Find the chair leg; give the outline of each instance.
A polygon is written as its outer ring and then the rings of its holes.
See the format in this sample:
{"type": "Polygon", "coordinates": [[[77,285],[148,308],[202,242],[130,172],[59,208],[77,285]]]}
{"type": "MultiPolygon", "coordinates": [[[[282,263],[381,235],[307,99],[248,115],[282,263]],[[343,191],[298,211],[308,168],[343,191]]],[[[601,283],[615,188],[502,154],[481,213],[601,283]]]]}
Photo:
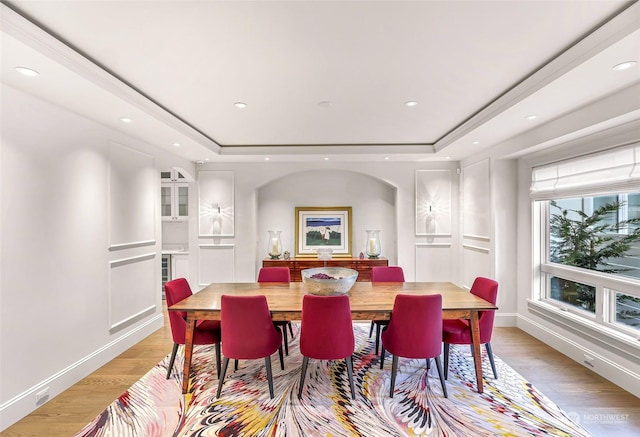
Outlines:
{"type": "Polygon", "coordinates": [[[174,344],[171,355],[170,360],[167,371],[166,379],[169,379],[173,366],[176,356],[179,345],[175,342],[174,344]]]}
{"type": "Polygon", "coordinates": [[[301,370],[301,375],[299,387],[298,392],[298,398],[301,399],[303,387],[304,385],[308,363],[309,358],[305,356],[303,356],[303,360],[301,370]]]}
{"type": "Polygon", "coordinates": [[[490,342],[486,342],[485,346],[487,353],[495,379],[498,379],[497,372],[490,342]]]}
{"type": "Polygon", "coordinates": [[[292,322],[288,321],[290,322],[287,323],[291,337],[292,338],[294,338],[294,333],[292,327],[292,322]]]}
{"type": "Polygon", "coordinates": [[[392,368],[390,386],[390,397],[393,398],[395,383],[396,376],[398,363],[398,357],[397,355],[393,355],[392,362],[392,368]]]}
{"type": "Polygon", "coordinates": [[[355,393],[353,377],[353,369],[352,356],[349,356],[345,358],[350,386],[351,391],[352,399],[355,400],[355,393]]]}
{"type": "Polygon", "coordinates": [[[265,357],[265,365],[266,369],[269,388],[270,398],[272,399],[274,398],[273,383],[272,373],[271,362],[270,356],[266,356],[268,357],[265,357]]]}
{"type": "Polygon", "coordinates": [[[449,356],[450,344],[446,343],[444,343],[444,376],[445,380],[448,379],[448,370],[449,356]]]}
{"type": "Polygon", "coordinates": [[[426,367],[427,371],[430,370],[430,360],[428,357],[426,360],[426,367]]]}
{"type": "Polygon", "coordinates": [[[283,340],[285,349],[285,353],[288,357],[289,350],[288,345],[288,336],[287,327],[285,326],[281,326],[282,330],[283,340]]]}
{"type": "Polygon", "coordinates": [[[236,358],[234,361],[234,372],[238,370],[238,361],[236,358]]]}
{"type": "Polygon", "coordinates": [[[215,344],[216,364],[216,368],[218,377],[220,377],[221,365],[221,351],[220,344],[219,342],[215,344]]]}
{"type": "Polygon", "coordinates": [[[225,357],[223,361],[221,373],[221,375],[219,375],[219,380],[216,398],[219,398],[221,394],[222,387],[224,380],[229,360],[229,358],[225,357]]]}
{"type": "Polygon", "coordinates": [[[378,355],[379,346],[380,340],[380,332],[381,326],[380,324],[376,324],[376,330],[375,349],[375,354],[378,355]]]}
{"type": "Polygon", "coordinates": [[[284,364],[284,359],[282,347],[281,345],[279,348],[279,357],[281,365],[281,370],[283,370],[285,369],[284,364]]]}
{"type": "Polygon", "coordinates": [[[436,365],[438,372],[444,395],[445,398],[449,397],[448,396],[446,387],[445,378],[443,374],[443,370],[441,364],[440,358],[438,355],[435,359],[436,365]]]}
{"type": "Polygon", "coordinates": [[[380,365],[380,369],[383,369],[385,356],[385,350],[384,345],[382,345],[381,352],[380,365]]]}
{"type": "Polygon", "coordinates": [[[369,336],[368,338],[371,338],[374,328],[375,323],[374,322],[372,319],[371,322],[369,336]]]}

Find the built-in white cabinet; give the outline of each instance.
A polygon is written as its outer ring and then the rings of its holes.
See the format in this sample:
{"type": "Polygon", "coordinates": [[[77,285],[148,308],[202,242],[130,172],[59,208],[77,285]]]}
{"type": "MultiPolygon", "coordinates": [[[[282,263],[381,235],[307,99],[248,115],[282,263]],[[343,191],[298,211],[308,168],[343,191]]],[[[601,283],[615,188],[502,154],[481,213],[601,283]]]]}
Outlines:
{"type": "Polygon", "coordinates": [[[161,171],[161,212],[162,220],[169,221],[183,220],[188,218],[189,186],[184,176],[178,171],[174,169],[161,171]]]}
{"type": "Polygon", "coordinates": [[[172,270],[171,273],[172,279],[181,278],[188,278],[189,270],[189,258],[188,254],[173,254],[171,257],[172,270]]]}
{"type": "Polygon", "coordinates": [[[187,178],[179,171],[175,169],[168,169],[161,171],[161,182],[187,182],[187,178]]]}
{"type": "Polygon", "coordinates": [[[162,298],[165,299],[165,294],[164,287],[165,283],[178,278],[187,278],[189,270],[189,257],[188,253],[179,254],[173,253],[174,254],[163,253],[162,256],[161,270],[162,274],[162,298]]]}
{"type": "Polygon", "coordinates": [[[167,221],[174,220],[183,220],[188,218],[188,208],[189,188],[188,183],[167,183],[163,182],[161,185],[161,211],[162,219],[167,221]]]}

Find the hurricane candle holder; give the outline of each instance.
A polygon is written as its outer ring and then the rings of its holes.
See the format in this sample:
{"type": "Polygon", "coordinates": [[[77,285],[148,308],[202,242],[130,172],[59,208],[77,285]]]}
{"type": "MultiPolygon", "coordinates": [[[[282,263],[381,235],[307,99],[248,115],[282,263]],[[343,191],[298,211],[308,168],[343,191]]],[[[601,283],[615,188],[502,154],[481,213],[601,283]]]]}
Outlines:
{"type": "Polygon", "coordinates": [[[365,249],[367,256],[371,259],[376,259],[380,256],[381,252],[381,247],[379,235],[380,230],[367,230],[366,249],[365,249]]]}
{"type": "Polygon", "coordinates": [[[268,244],[268,253],[271,259],[279,259],[282,253],[281,233],[282,231],[271,230],[268,231],[269,235],[268,244]]]}

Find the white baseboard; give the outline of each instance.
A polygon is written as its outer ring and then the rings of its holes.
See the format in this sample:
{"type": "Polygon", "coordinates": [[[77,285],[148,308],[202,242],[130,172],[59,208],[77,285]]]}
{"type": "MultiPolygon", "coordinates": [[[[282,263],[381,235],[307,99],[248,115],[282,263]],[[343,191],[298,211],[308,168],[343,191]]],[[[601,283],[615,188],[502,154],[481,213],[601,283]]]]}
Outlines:
{"type": "Polygon", "coordinates": [[[161,312],[138,327],[132,330],[89,355],[81,359],[13,398],[0,405],[0,431],[4,430],[29,414],[51,399],[64,391],[114,358],[151,334],[164,326],[164,316],[161,312]],[[44,397],[40,402],[36,402],[36,394],[48,389],[48,396],[44,397]]]}
{"type": "Polygon", "coordinates": [[[578,343],[562,335],[561,332],[553,331],[547,327],[529,318],[519,315],[517,322],[517,327],[577,362],[637,397],[640,397],[640,375],[622,366],[618,363],[614,361],[615,357],[604,356],[595,352],[584,345],[578,343]],[[589,356],[594,364],[590,365],[585,364],[585,355],[589,356]]]}
{"type": "Polygon", "coordinates": [[[514,313],[501,313],[497,312],[495,317],[494,326],[499,327],[517,327],[518,314],[514,313]]]}

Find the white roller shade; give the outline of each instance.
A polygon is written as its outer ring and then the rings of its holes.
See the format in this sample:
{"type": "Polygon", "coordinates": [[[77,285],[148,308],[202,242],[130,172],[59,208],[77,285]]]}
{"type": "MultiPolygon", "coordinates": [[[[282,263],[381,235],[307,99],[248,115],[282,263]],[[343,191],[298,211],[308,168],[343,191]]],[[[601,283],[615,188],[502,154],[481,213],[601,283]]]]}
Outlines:
{"type": "Polygon", "coordinates": [[[538,167],[532,168],[532,182],[530,190],[531,199],[542,200],[584,196],[613,193],[640,192],[640,143],[635,145],[616,148],[538,167]]]}

